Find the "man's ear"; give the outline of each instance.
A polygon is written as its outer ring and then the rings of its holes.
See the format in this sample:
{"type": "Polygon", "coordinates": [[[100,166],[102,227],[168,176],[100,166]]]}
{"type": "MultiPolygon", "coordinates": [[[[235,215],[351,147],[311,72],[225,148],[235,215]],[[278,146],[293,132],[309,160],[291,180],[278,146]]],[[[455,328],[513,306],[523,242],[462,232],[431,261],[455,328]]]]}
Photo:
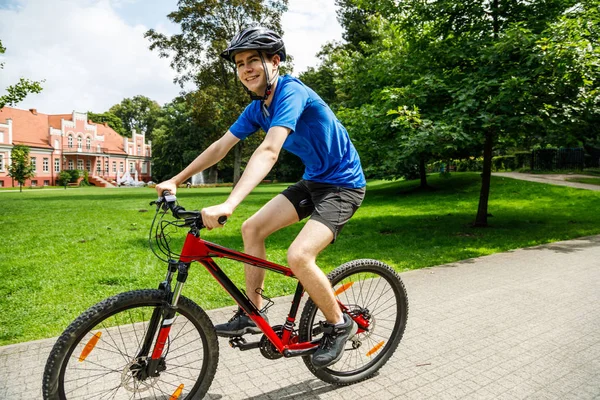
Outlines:
{"type": "Polygon", "coordinates": [[[280,58],[279,54],[277,54],[273,55],[271,62],[275,67],[279,67],[281,62],[281,58],[280,58]]]}

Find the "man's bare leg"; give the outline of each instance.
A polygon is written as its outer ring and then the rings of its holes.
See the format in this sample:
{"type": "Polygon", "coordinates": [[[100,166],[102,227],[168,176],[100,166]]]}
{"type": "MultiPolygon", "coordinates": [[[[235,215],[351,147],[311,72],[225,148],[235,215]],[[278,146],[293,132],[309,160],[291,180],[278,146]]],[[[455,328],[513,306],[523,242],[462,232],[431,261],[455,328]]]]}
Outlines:
{"type": "Polygon", "coordinates": [[[335,299],[334,293],[330,283],[323,271],[317,266],[316,261],[318,254],[330,244],[333,238],[333,234],[331,230],[321,222],[313,220],[309,220],[294,241],[288,250],[288,265],[303,285],[310,297],[322,312],[329,323],[337,324],[343,321],[342,313],[335,299]]]}
{"type": "MultiPolygon", "coordinates": [[[[291,202],[284,196],[280,194],[271,200],[266,204],[256,213],[242,224],[242,233],[244,244],[244,250],[247,254],[264,259],[266,258],[265,239],[270,235],[276,231],[299,221],[297,212],[291,202]]],[[[263,288],[265,274],[266,270],[246,264],[245,267],[246,291],[249,298],[259,309],[262,308],[262,299],[260,295],[255,292],[257,288],[263,288]]]]}

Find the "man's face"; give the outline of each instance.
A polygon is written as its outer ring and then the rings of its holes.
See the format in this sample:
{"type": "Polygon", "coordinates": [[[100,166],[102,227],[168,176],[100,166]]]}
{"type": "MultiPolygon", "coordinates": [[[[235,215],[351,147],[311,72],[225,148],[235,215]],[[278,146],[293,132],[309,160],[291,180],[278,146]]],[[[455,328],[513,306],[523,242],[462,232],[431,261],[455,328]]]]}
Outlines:
{"type": "MultiPolygon", "coordinates": [[[[266,78],[264,68],[258,51],[254,50],[249,50],[236,53],[234,57],[237,70],[238,77],[244,86],[253,92],[260,96],[264,95],[266,88],[266,78]]],[[[266,56],[264,57],[267,68],[269,72],[269,78],[273,79],[274,74],[277,73],[277,66],[279,62],[279,56],[275,55],[269,60],[266,56]]]]}

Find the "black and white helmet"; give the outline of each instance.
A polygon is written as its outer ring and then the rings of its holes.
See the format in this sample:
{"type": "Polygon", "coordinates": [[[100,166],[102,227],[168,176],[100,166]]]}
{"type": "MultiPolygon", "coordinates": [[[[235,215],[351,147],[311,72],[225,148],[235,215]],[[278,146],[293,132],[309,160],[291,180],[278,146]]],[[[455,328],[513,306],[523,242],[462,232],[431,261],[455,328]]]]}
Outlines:
{"type": "Polygon", "coordinates": [[[286,52],[283,40],[279,34],[267,28],[259,26],[253,26],[245,29],[238,33],[231,41],[226,50],[221,53],[221,57],[229,61],[234,62],[234,55],[240,51],[255,50],[271,55],[278,54],[283,62],[286,58],[286,52]]]}

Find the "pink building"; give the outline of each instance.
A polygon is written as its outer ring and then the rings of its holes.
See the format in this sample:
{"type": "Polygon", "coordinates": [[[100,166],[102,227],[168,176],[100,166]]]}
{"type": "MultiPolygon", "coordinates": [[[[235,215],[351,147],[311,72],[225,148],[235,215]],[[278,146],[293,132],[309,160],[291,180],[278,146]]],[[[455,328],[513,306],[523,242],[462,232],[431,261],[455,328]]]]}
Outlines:
{"type": "Polygon", "coordinates": [[[133,132],[133,138],[122,137],[106,124],[97,124],[87,119],[87,113],[74,112],[70,114],[52,115],[38,113],[35,109],[25,110],[5,107],[0,110],[0,187],[13,186],[12,178],[8,176],[8,167],[10,163],[12,147],[18,143],[30,147],[31,162],[35,167],[35,175],[25,186],[56,185],[56,180],[60,171],[77,169],[89,171],[90,182],[98,186],[107,186],[128,171],[133,178],[137,174],[139,181],[149,181],[151,176],[151,142],[146,140],[144,135],[133,132]]]}

